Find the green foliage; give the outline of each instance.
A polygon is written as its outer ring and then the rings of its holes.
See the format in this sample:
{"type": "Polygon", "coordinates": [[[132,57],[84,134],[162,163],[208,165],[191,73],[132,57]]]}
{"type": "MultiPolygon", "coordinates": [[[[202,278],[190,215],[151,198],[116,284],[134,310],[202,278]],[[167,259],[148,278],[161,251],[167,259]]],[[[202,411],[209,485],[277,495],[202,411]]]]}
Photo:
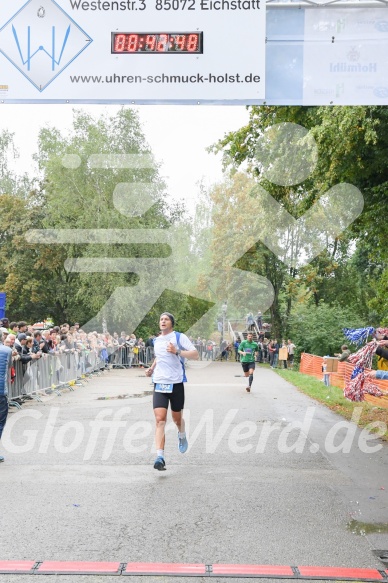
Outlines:
{"type": "MultiPolygon", "coordinates": [[[[165,228],[171,225],[164,202],[164,182],[159,178],[158,170],[143,136],[137,116],[129,109],[123,109],[113,117],[101,117],[96,120],[84,112],[75,113],[72,131],[68,137],[61,136],[56,129],[44,129],[40,131],[38,162],[43,175],[42,190],[45,201],[44,227],[52,229],[86,229],[93,230],[108,229],[165,228]],[[127,216],[114,207],[114,193],[118,185],[147,182],[147,191],[152,193],[153,205],[144,216],[127,216]],[[147,154],[152,162],[149,168],[123,168],[97,167],[90,162],[90,156],[105,155],[110,157],[115,154],[147,154]],[[72,156],[81,162],[69,168],[63,164],[63,160],[72,156]]],[[[66,271],[62,263],[57,262],[58,252],[67,259],[105,257],[162,257],[167,252],[162,248],[155,249],[148,245],[111,244],[48,246],[42,244],[37,251],[45,254],[45,267],[53,258],[56,266],[56,306],[53,315],[54,319],[85,322],[95,316],[118,286],[134,286],[139,279],[132,273],[105,273],[103,277],[98,273],[78,273],[66,271]]],[[[121,309],[108,315],[115,321],[118,328],[125,325],[126,315],[132,308],[124,302],[121,309]]],[[[125,191],[121,198],[125,205],[125,191]]],[[[134,302],[139,300],[134,293],[134,302]]]]}
{"type": "MultiPolygon", "coordinates": [[[[124,107],[116,116],[95,118],[83,112],[75,113],[72,130],[65,137],[55,128],[43,128],[40,133],[38,146],[39,188],[37,177],[16,176],[9,168],[9,158],[17,155],[12,134],[4,131],[0,136],[0,210],[2,217],[2,231],[0,235],[0,287],[7,292],[9,314],[16,318],[39,319],[50,316],[56,321],[89,321],[98,314],[115,290],[137,285],[138,276],[133,273],[78,273],[65,270],[65,259],[109,257],[165,257],[169,251],[164,245],[88,244],[47,245],[44,236],[39,244],[27,244],[24,235],[30,229],[134,229],[141,228],[164,229],[175,226],[174,248],[178,253],[175,271],[166,276],[166,290],[137,330],[143,336],[153,332],[161,310],[170,309],[176,316],[181,330],[188,329],[207,310],[214,294],[221,297],[229,282],[229,271],[233,266],[259,274],[272,282],[276,297],[270,309],[274,335],[291,337],[298,347],[321,354],[338,350],[343,341],[341,327],[388,324],[387,286],[388,280],[386,205],[388,194],[388,110],[382,107],[251,107],[249,125],[225,136],[211,151],[222,151],[225,168],[230,171],[223,182],[207,192],[200,186],[200,202],[194,222],[185,219],[182,206],[168,206],[164,184],[143,134],[137,115],[124,107]],[[287,267],[262,241],[266,235],[277,233],[278,216],[264,216],[260,204],[259,188],[264,188],[295,217],[299,217],[332,186],[346,181],[361,188],[365,201],[364,212],[337,240],[327,240],[327,249],[303,268],[287,267]],[[295,122],[310,130],[318,145],[319,155],[316,169],[303,183],[291,186],[278,186],[265,179],[257,145],[269,127],[280,122],[295,122]],[[136,216],[114,207],[114,192],[118,185],[148,181],[153,204],[146,213],[136,216]],[[95,168],[90,162],[90,155],[148,154],[152,162],[149,168],[95,168]],[[62,161],[70,156],[81,162],[69,168],[62,161]],[[196,288],[210,302],[194,300],[196,288]],[[247,228],[247,216],[257,218],[254,227],[247,228]],[[181,293],[170,292],[179,280],[181,293]]],[[[139,298],[135,295],[110,315],[109,327],[121,322],[126,329],[139,298]]],[[[237,318],[243,314],[227,314],[237,318]]]]}
{"type": "MultiPolygon", "coordinates": [[[[83,112],[74,113],[73,126],[68,135],[62,136],[56,128],[43,128],[39,134],[38,153],[35,157],[40,173],[40,185],[37,190],[23,177],[14,176],[8,166],[9,156],[16,156],[12,135],[4,132],[0,138],[0,209],[3,229],[0,235],[0,286],[7,294],[7,313],[13,318],[37,320],[50,316],[57,322],[72,321],[86,322],[96,316],[115,290],[120,287],[127,288],[137,283],[139,277],[133,273],[79,273],[65,268],[65,260],[82,259],[132,257],[167,257],[170,252],[169,246],[150,244],[48,244],[45,235],[41,236],[39,243],[29,244],[24,236],[31,229],[85,229],[93,231],[103,229],[134,229],[141,228],[166,229],[181,217],[182,209],[178,206],[169,206],[166,202],[165,185],[144,138],[137,115],[131,109],[123,109],[114,116],[96,119],[83,112]],[[126,200],[128,189],[121,194],[119,200],[120,208],[115,208],[114,199],[115,188],[135,183],[147,183],[145,196],[150,197],[151,205],[148,212],[131,213],[132,200],[126,200]],[[111,156],[117,154],[132,154],[148,156],[150,164],[125,167],[96,166],[90,162],[92,155],[111,156]]],[[[110,316],[116,327],[128,324],[128,316],[140,299],[135,291],[131,304],[125,302],[110,316]]],[[[140,200],[144,192],[139,192],[140,200]]]]}
{"type": "Polygon", "coordinates": [[[322,301],[317,306],[309,302],[295,305],[288,322],[289,331],[288,335],[297,347],[298,354],[304,352],[321,356],[328,355],[332,356],[336,353],[340,352],[341,345],[347,342],[341,330],[346,327],[357,328],[365,325],[356,312],[351,308],[342,306],[335,302],[331,306],[322,301]]]}
{"type": "MultiPolygon", "coordinates": [[[[386,214],[388,191],[388,171],[386,163],[388,152],[388,110],[384,107],[292,107],[263,106],[251,108],[249,125],[227,135],[210,149],[214,152],[222,152],[224,165],[232,174],[244,166],[257,181],[296,218],[300,216],[332,186],[345,182],[357,186],[361,191],[365,201],[363,213],[339,238],[328,242],[327,249],[302,269],[286,271],[275,259],[269,260],[271,253],[260,242],[253,246],[249,257],[244,257],[239,264],[247,263],[248,268],[267,276],[274,285],[276,294],[272,310],[272,318],[277,332],[291,334],[291,321],[295,321],[293,305],[297,297],[310,309],[312,300],[317,308],[324,302],[327,306],[342,310],[349,309],[349,314],[364,325],[377,325],[387,322],[388,223],[386,214]],[[302,184],[289,187],[273,185],[264,178],[259,146],[267,129],[281,122],[297,123],[309,130],[317,143],[319,154],[316,168],[302,184]],[[262,269],[272,263],[274,269],[262,269]]],[[[348,320],[336,328],[353,325],[348,320]]]]}
{"type": "Polygon", "coordinates": [[[145,338],[158,329],[159,315],[166,310],[174,312],[179,330],[188,330],[211,306],[211,302],[199,301],[188,293],[193,290],[199,272],[188,269],[193,252],[199,254],[207,250],[204,242],[198,246],[193,234],[196,227],[184,220],[183,205],[169,205],[163,180],[142,132],[137,114],[129,109],[123,109],[114,116],[95,119],[82,111],[74,113],[73,128],[64,136],[55,128],[45,128],[40,131],[36,160],[40,175],[39,188],[32,188],[38,181],[16,176],[8,169],[9,158],[17,155],[11,134],[4,132],[0,137],[0,211],[2,218],[2,231],[0,235],[0,286],[7,294],[7,315],[13,319],[39,320],[50,317],[57,323],[78,321],[87,328],[101,329],[102,318],[106,320],[109,332],[132,331],[149,304],[149,312],[137,327],[136,334],[145,338]],[[122,243],[90,244],[71,243],[61,244],[48,243],[45,233],[41,235],[38,243],[27,243],[26,234],[31,229],[69,230],[80,229],[93,233],[101,230],[168,229],[174,225],[174,247],[179,257],[176,266],[165,274],[165,290],[160,297],[154,291],[155,275],[151,263],[143,264],[141,276],[131,272],[78,272],[69,268],[78,259],[123,258],[161,259],[170,256],[170,245],[153,243],[131,244],[122,243]],[[124,154],[147,156],[147,163],[112,167],[110,163],[91,164],[92,156],[102,155],[110,157],[124,154]],[[133,213],[133,206],[149,198],[149,208],[133,213]],[[176,281],[180,282],[181,293],[172,292],[176,281]],[[136,287],[144,278],[150,283],[136,287]],[[143,190],[135,184],[146,184],[143,190]],[[137,198],[132,198],[133,192],[137,192],[137,198]]]}
{"type": "Polygon", "coordinates": [[[388,288],[388,268],[385,268],[378,279],[371,280],[371,287],[375,295],[369,300],[368,305],[371,311],[375,316],[375,325],[388,326],[388,296],[387,292],[388,288]]]}
{"type": "Polygon", "coordinates": [[[175,318],[175,329],[184,333],[195,324],[204,313],[212,307],[211,303],[189,296],[166,290],[160,297],[153,307],[144,319],[140,326],[136,329],[135,333],[137,337],[145,338],[150,334],[159,332],[159,317],[162,312],[167,311],[173,314],[175,318]]]}

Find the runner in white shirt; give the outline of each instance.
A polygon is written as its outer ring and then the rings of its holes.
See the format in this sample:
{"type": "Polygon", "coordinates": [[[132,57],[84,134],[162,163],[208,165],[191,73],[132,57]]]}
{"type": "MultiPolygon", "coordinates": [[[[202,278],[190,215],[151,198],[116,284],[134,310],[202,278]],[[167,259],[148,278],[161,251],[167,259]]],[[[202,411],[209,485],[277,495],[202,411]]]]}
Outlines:
{"type": "Polygon", "coordinates": [[[156,424],[155,438],[157,451],[157,456],[153,467],[158,470],[165,470],[164,448],[165,444],[165,428],[169,403],[171,403],[172,418],[178,429],[178,448],[181,453],[185,453],[188,447],[183,416],[184,400],[184,384],[185,378],[184,374],[183,359],[198,359],[198,353],[194,346],[185,334],[173,332],[175,320],[172,314],[165,312],[160,316],[160,325],[161,335],[154,339],[155,360],[151,366],[146,372],[146,376],[152,376],[154,384],[153,405],[156,424]]]}

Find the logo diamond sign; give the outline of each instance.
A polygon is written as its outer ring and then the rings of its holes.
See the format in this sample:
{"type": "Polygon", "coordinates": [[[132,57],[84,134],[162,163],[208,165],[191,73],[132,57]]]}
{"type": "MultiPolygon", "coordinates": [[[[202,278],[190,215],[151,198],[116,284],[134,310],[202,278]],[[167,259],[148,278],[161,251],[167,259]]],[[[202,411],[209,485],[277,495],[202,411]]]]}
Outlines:
{"type": "Polygon", "coordinates": [[[54,0],[29,0],[0,30],[0,52],[41,92],[73,61],[87,48],[92,41],[90,37],[54,0]]]}

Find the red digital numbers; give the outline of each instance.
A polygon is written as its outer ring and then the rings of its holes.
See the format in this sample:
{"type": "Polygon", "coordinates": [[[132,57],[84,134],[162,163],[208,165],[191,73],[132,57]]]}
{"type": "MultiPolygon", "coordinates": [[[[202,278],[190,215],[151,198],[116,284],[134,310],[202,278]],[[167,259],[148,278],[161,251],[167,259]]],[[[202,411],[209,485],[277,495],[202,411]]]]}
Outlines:
{"type": "Polygon", "coordinates": [[[167,52],[169,47],[169,35],[167,34],[159,34],[158,37],[158,41],[156,46],[156,50],[159,52],[167,52]]]}
{"type": "Polygon", "coordinates": [[[126,34],[116,34],[114,38],[114,52],[124,52],[125,48],[125,44],[127,36],[126,34]]]}
{"type": "Polygon", "coordinates": [[[187,44],[187,51],[192,52],[196,52],[198,47],[198,35],[196,34],[190,34],[188,35],[187,44]]]}
{"type": "Polygon", "coordinates": [[[202,33],[179,33],[160,32],[156,33],[112,33],[112,53],[125,54],[143,53],[152,54],[179,54],[202,53],[202,33]]]}
{"type": "Polygon", "coordinates": [[[175,49],[178,51],[182,51],[185,49],[186,39],[186,35],[182,34],[180,35],[176,35],[174,40],[175,42],[175,49]]]}
{"type": "Polygon", "coordinates": [[[152,34],[148,34],[146,37],[146,39],[145,46],[147,51],[155,51],[156,43],[156,35],[152,34]]]}
{"type": "Polygon", "coordinates": [[[129,34],[128,37],[126,49],[129,52],[136,52],[138,48],[139,44],[139,35],[135,34],[129,34]]]}
{"type": "Polygon", "coordinates": [[[177,52],[198,52],[199,42],[199,35],[195,33],[190,34],[178,34],[174,35],[174,50],[177,52]]]}
{"type": "Polygon", "coordinates": [[[121,34],[123,33],[115,35],[114,41],[114,53],[133,52],[137,52],[139,45],[139,34],[121,34]]]}

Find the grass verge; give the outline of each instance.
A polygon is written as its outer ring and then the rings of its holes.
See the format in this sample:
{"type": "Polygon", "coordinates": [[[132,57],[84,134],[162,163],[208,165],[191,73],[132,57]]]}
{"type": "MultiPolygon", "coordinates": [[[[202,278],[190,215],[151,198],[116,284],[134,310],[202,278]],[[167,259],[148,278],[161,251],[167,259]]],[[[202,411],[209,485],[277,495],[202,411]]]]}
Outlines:
{"type": "MultiPolygon", "coordinates": [[[[374,422],[383,422],[386,428],[385,432],[380,438],[388,443],[388,409],[378,407],[367,402],[354,402],[350,401],[343,396],[343,391],[339,388],[334,386],[326,387],[323,382],[313,377],[295,371],[284,369],[275,369],[276,373],[305,394],[325,405],[334,412],[349,420],[352,418],[354,409],[362,407],[362,411],[359,420],[357,424],[363,428],[374,422]]],[[[376,431],[376,427],[368,428],[371,432],[376,431]]]]}

